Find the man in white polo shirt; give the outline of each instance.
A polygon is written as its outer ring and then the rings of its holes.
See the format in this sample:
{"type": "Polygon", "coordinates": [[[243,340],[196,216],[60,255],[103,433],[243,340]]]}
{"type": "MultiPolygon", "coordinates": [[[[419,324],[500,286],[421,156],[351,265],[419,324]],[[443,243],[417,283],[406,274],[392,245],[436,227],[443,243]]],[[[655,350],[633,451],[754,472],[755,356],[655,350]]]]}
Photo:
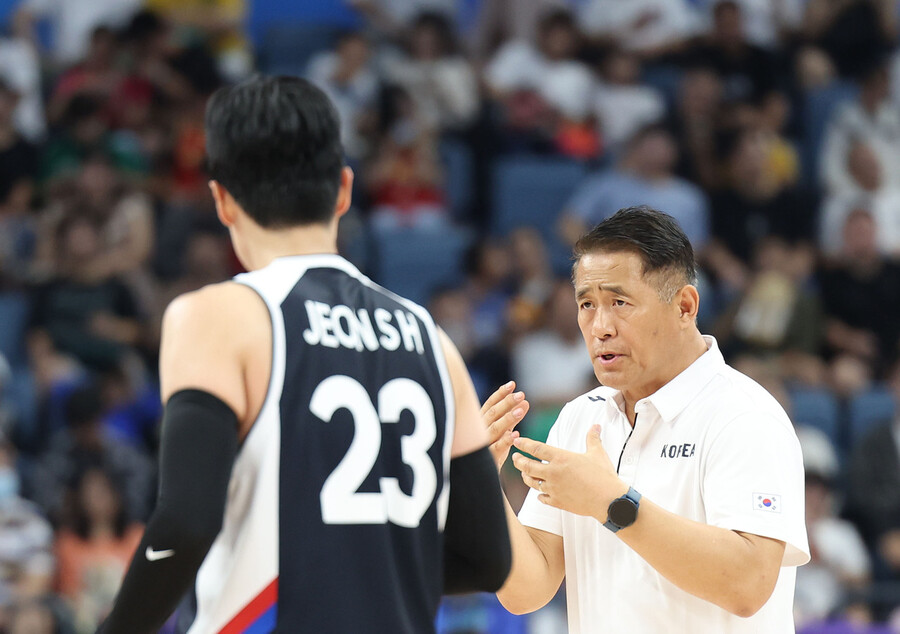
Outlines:
{"type": "Polygon", "coordinates": [[[673,218],[649,208],[628,208],[601,223],[576,243],[574,279],[579,322],[600,386],[565,405],[545,444],[521,437],[512,429],[527,410],[527,401],[509,384],[497,390],[482,411],[492,436],[494,459],[501,465],[512,444],[539,460],[516,454],[513,459],[530,491],[517,519],[508,506],[513,552],[513,570],[497,597],[516,614],[534,611],[550,601],[566,577],[570,633],[606,632],[651,633],[666,632],[779,634],[793,632],[792,605],[796,567],[809,561],[804,515],[804,482],[801,450],[790,420],[775,399],[758,384],[725,364],[714,339],[700,334],[695,323],[700,298],[694,285],[695,267],[691,245],[673,218]]]}

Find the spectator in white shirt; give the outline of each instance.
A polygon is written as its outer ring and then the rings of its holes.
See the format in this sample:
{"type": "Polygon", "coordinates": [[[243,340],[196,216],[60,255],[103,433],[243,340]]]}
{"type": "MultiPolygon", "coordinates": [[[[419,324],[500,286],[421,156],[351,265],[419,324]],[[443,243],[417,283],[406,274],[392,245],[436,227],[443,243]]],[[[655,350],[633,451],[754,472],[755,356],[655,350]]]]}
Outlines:
{"type": "Polygon", "coordinates": [[[118,28],[127,25],[130,19],[145,4],[140,0],[26,0],[20,5],[18,18],[27,23],[44,17],[50,21],[54,44],[52,54],[54,61],[61,66],[65,67],[80,61],[87,51],[91,36],[96,27],[102,25],[118,28]]]}
{"type": "Polygon", "coordinates": [[[829,195],[822,204],[819,220],[819,245],[825,255],[835,259],[843,249],[843,232],[847,219],[854,210],[863,209],[870,213],[877,227],[877,239],[880,252],[888,256],[900,256],[900,189],[891,182],[881,162],[881,158],[871,146],[861,141],[851,143],[847,157],[847,172],[852,182],[852,187],[829,195]]]}
{"type": "Polygon", "coordinates": [[[369,149],[366,130],[374,125],[374,113],[380,85],[379,79],[370,62],[370,47],[364,35],[357,32],[350,32],[339,38],[334,50],[318,54],[311,61],[307,70],[307,77],[322,89],[331,99],[339,113],[342,127],[342,142],[347,153],[352,159],[361,159],[369,149]]]}
{"type": "Polygon", "coordinates": [[[612,40],[627,50],[637,51],[648,58],[671,50],[681,44],[696,32],[696,18],[685,0],[589,0],[582,5],[579,15],[580,26],[587,36],[593,39],[612,40]]]}
{"type": "Polygon", "coordinates": [[[630,52],[622,50],[612,50],[602,64],[602,80],[595,91],[594,107],[606,146],[609,150],[615,152],[642,127],[657,122],[665,115],[666,105],[662,94],[655,88],[640,83],[641,64],[638,56],[630,52]]]}
{"type": "Polygon", "coordinates": [[[16,18],[12,34],[8,37],[0,37],[0,80],[10,86],[20,97],[14,116],[15,127],[22,136],[33,142],[41,140],[46,133],[46,117],[43,105],[41,64],[38,52],[30,36],[26,16],[22,14],[16,18]]]}
{"type": "Polygon", "coordinates": [[[890,101],[890,84],[887,68],[884,64],[874,67],[866,74],[861,83],[859,97],[855,100],[845,104],[836,111],[828,125],[822,151],[820,174],[822,184],[832,193],[852,191],[857,187],[849,171],[848,156],[854,141],[863,142],[871,147],[878,155],[886,180],[885,184],[900,185],[900,106],[890,101]]]}
{"type": "Polygon", "coordinates": [[[536,45],[539,22],[545,13],[553,9],[565,8],[573,3],[572,0],[481,0],[471,44],[472,53],[479,62],[487,58],[498,46],[507,41],[525,41],[536,45]]]}
{"type": "Polygon", "coordinates": [[[594,86],[594,78],[589,68],[576,58],[580,44],[581,36],[571,15],[566,10],[557,10],[545,15],[540,24],[537,47],[526,41],[512,41],[503,46],[490,62],[485,70],[485,80],[493,96],[501,102],[521,91],[535,92],[551,107],[575,115],[577,110],[588,111],[591,92],[594,86]]]}
{"type": "Polygon", "coordinates": [[[383,63],[385,80],[403,86],[416,102],[419,111],[429,126],[442,130],[462,128],[470,124],[478,113],[479,97],[476,76],[468,61],[460,53],[453,24],[445,15],[435,12],[420,14],[405,33],[405,53],[393,52],[386,54],[383,63]]]}
{"type": "Polygon", "coordinates": [[[837,516],[835,481],[839,467],[834,449],[824,433],[812,427],[799,427],[797,432],[801,445],[806,476],[806,519],[812,561],[798,569],[794,609],[795,623],[800,627],[812,623],[825,621],[846,602],[852,592],[860,589],[869,581],[871,566],[865,545],[856,527],[851,523],[837,516]]]}

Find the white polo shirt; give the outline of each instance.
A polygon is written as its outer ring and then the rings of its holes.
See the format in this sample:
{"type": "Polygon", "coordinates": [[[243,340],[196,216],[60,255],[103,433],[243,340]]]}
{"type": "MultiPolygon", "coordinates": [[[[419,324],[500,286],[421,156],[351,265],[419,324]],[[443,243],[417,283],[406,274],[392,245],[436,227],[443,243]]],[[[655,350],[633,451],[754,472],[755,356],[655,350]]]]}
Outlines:
{"type": "Polygon", "coordinates": [[[709,350],[659,391],[635,404],[636,422],[633,431],[624,412],[622,393],[602,386],[566,404],[549,434],[548,444],[579,452],[586,451],[586,435],[592,424],[602,425],[602,442],[622,480],[655,503],[675,514],[719,527],[773,538],[787,542],[781,570],[772,598],[753,617],[743,619],[677,588],[598,521],[539,503],[535,490],[530,491],[519,515],[522,524],[564,537],[569,633],[627,632],[631,634],[681,632],[720,634],[780,634],[794,632],[792,609],[796,568],[809,560],[804,511],[804,476],[801,449],[790,420],[776,400],[756,382],[726,365],[713,337],[705,337],[709,350]]]}

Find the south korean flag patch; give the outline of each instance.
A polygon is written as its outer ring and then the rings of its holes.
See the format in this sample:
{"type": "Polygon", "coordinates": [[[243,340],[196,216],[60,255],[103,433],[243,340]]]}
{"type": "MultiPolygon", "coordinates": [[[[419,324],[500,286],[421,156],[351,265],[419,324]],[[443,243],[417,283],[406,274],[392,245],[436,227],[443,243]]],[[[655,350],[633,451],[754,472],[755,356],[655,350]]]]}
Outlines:
{"type": "Polygon", "coordinates": [[[781,496],[777,494],[763,493],[753,493],[753,508],[757,511],[773,513],[781,513],[781,496]]]}

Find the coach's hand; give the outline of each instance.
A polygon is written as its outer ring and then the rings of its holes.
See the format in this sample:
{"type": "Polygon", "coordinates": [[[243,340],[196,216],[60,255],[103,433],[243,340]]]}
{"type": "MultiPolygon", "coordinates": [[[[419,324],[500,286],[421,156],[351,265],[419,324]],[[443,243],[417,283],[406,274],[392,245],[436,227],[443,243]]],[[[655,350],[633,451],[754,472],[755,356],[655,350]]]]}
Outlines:
{"type": "Polygon", "coordinates": [[[612,500],[625,494],[629,488],[618,476],[607,453],[602,444],[599,425],[594,425],[587,435],[587,449],[585,453],[577,453],[558,448],[528,438],[517,438],[513,444],[520,450],[534,456],[535,460],[520,454],[514,455],[513,462],[520,471],[525,484],[541,493],[538,499],[545,504],[580,515],[592,516],[602,522],[607,521],[607,508],[612,500]]]}
{"type": "Polygon", "coordinates": [[[530,406],[529,402],[525,399],[523,392],[514,392],[515,382],[511,381],[500,387],[486,400],[481,409],[482,420],[488,431],[491,452],[493,456],[498,469],[504,464],[514,440],[519,437],[519,432],[513,429],[520,422],[527,412],[530,406]]]}

